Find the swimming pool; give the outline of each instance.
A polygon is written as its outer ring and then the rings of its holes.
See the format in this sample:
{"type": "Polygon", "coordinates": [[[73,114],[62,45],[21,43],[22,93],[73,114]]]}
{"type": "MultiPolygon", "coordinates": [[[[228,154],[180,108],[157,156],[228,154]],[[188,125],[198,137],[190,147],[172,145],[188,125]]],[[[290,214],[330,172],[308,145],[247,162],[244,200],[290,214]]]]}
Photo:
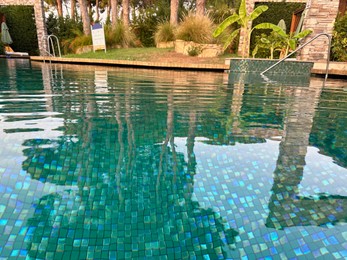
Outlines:
{"type": "Polygon", "coordinates": [[[219,73],[148,70],[31,63],[27,61],[2,59],[0,63],[0,237],[0,258],[57,259],[312,259],[343,259],[347,257],[347,130],[347,82],[329,80],[324,87],[322,79],[312,78],[309,86],[289,86],[279,83],[264,83],[244,84],[240,81],[232,82],[227,74],[219,73]]]}

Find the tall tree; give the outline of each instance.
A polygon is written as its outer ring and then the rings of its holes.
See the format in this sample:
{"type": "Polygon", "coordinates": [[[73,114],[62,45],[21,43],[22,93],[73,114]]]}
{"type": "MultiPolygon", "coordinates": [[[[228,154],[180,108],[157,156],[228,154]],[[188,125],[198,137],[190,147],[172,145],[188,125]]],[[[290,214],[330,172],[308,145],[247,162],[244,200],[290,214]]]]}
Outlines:
{"type": "Polygon", "coordinates": [[[112,27],[115,27],[117,23],[118,16],[117,13],[118,13],[117,6],[117,0],[111,0],[111,15],[112,27]]]}
{"type": "Polygon", "coordinates": [[[86,0],[78,0],[79,5],[81,13],[82,20],[83,26],[83,30],[84,34],[89,35],[91,34],[90,22],[90,18],[88,12],[86,0]]]}
{"type": "Polygon", "coordinates": [[[62,0],[56,0],[57,8],[58,15],[59,17],[63,17],[63,9],[62,0]]]}
{"type": "Polygon", "coordinates": [[[75,20],[73,19],[75,19],[76,7],[76,0],[70,0],[70,15],[71,19],[75,20]]]}
{"type": "Polygon", "coordinates": [[[176,25],[178,24],[178,14],[179,0],[171,0],[170,3],[170,24],[175,26],[176,25]]]}
{"type": "Polygon", "coordinates": [[[123,23],[125,27],[129,27],[130,22],[129,19],[129,0],[122,0],[122,5],[123,19],[123,23]]]}
{"type": "Polygon", "coordinates": [[[100,16],[99,4],[99,0],[96,0],[95,5],[96,19],[95,20],[99,22],[100,16]]]}
{"type": "Polygon", "coordinates": [[[201,15],[202,17],[205,13],[205,10],[206,0],[196,0],[196,15],[201,15]]]}

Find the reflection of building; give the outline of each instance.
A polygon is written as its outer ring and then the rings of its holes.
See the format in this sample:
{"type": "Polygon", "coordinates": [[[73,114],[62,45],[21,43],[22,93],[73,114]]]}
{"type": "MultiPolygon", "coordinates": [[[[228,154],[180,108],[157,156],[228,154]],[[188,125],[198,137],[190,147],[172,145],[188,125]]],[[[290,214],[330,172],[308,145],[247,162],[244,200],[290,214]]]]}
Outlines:
{"type": "Polygon", "coordinates": [[[299,185],[303,177],[305,163],[305,159],[315,112],[321,91],[321,87],[311,87],[306,90],[300,89],[294,91],[293,102],[290,103],[287,117],[285,123],[284,136],[281,142],[279,155],[274,175],[274,183],[272,189],[272,195],[269,204],[269,208],[270,212],[266,222],[267,227],[271,227],[279,229],[292,226],[311,225],[322,225],[347,220],[347,197],[323,194],[319,194],[315,197],[305,197],[299,195],[299,185]]]}

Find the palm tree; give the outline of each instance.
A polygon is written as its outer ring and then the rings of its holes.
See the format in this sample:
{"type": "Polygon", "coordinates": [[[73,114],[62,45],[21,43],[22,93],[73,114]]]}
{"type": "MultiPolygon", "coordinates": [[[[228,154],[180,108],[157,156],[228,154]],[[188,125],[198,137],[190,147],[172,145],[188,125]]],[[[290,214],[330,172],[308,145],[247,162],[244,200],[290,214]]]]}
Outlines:
{"type": "Polygon", "coordinates": [[[246,1],[242,0],[240,6],[238,13],[234,13],[223,21],[216,29],[213,34],[214,37],[218,37],[222,33],[232,24],[237,23],[240,27],[232,32],[225,42],[224,49],[225,49],[232,43],[236,36],[240,33],[241,29],[243,29],[246,36],[245,42],[243,43],[243,47],[241,53],[242,57],[248,56],[249,54],[250,35],[252,31],[251,28],[251,22],[259,16],[269,8],[265,5],[261,5],[254,9],[252,13],[247,14],[246,5],[246,1]]]}
{"type": "Polygon", "coordinates": [[[91,35],[90,20],[89,14],[88,13],[86,0],[78,0],[79,5],[81,13],[82,20],[83,26],[83,31],[85,35],[91,35]]]}
{"type": "Polygon", "coordinates": [[[176,26],[178,23],[178,12],[179,0],[171,0],[170,3],[170,24],[174,26],[176,26]]]}
{"type": "Polygon", "coordinates": [[[114,29],[117,23],[118,16],[117,15],[118,10],[117,9],[117,0],[111,0],[111,13],[112,27],[114,27],[114,29]]]}
{"type": "Polygon", "coordinates": [[[129,27],[130,22],[129,21],[129,0],[122,0],[123,17],[123,23],[126,28],[129,27]]]}
{"type": "Polygon", "coordinates": [[[76,0],[70,0],[70,16],[73,21],[75,19],[76,7],[76,0]]]}
{"type": "Polygon", "coordinates": [[[205,14],[205,10],[206,0],[196,0],[196,15],[203,15],[205,14]]]}

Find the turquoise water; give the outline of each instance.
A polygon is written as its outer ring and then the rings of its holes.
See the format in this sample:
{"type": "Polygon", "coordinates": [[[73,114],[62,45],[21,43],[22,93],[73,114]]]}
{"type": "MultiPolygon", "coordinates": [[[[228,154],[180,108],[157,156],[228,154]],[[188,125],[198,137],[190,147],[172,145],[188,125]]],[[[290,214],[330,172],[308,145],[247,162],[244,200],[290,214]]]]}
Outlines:
{"type": "Polygon", "coordinates": [[[235,82],[227,73],[186,72],[40,64],[27,61],[2,59],[0,63],[0,231],[0,259],[255,259],[343,259],[347,258],[347,110],[347,82],[331,80],[324,86],[321,79],[312,78],[309,85],[290,86],[280,83],[262,83],[244,84],[241,79],[235,82]]]}

